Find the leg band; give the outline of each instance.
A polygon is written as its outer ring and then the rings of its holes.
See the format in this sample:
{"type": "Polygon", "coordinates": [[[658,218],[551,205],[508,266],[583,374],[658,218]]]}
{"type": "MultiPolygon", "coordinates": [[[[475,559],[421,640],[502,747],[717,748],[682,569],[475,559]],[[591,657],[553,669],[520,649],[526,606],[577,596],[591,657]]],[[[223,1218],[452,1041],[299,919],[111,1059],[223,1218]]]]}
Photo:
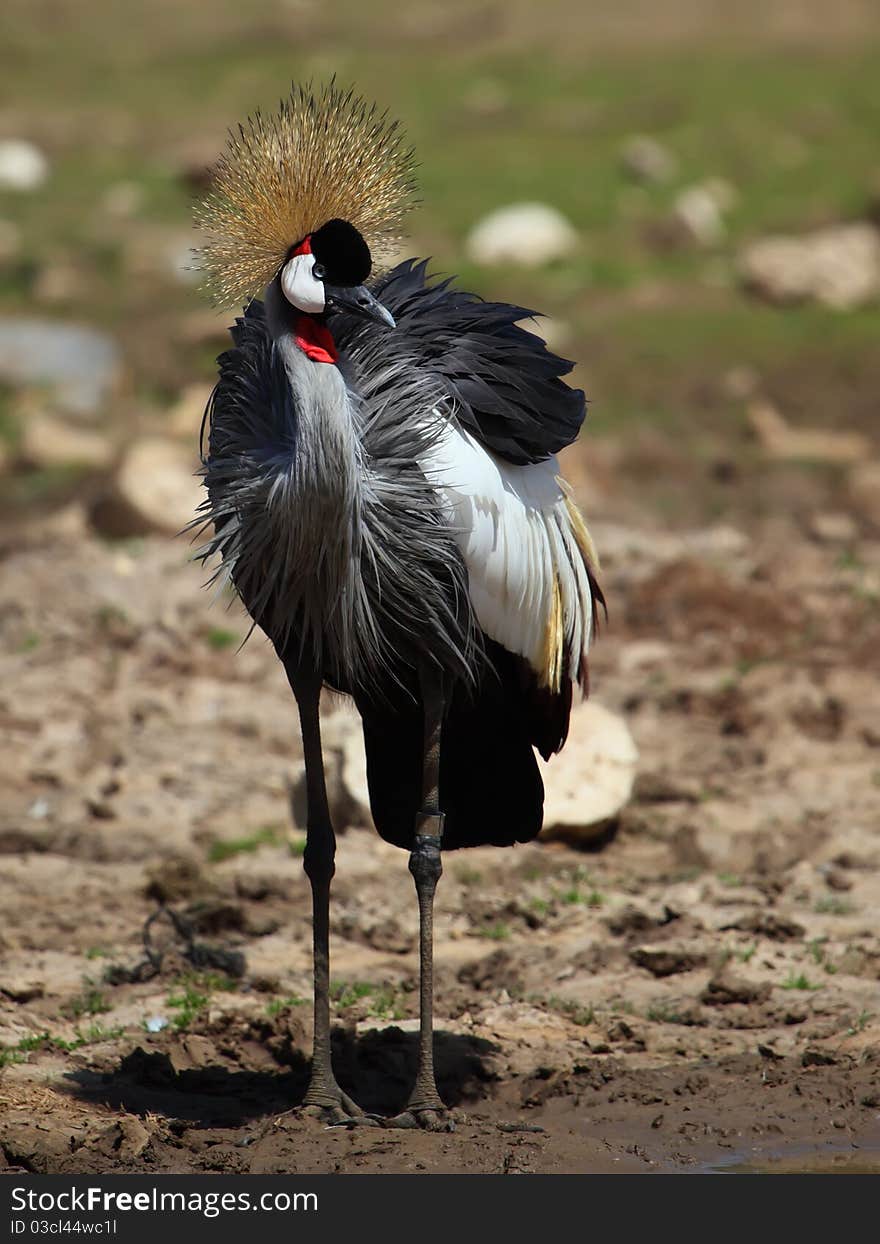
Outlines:
{"type": "Polygon", "coordinates": [[[445,814],[421,811],[416,814],[415,830],[416,842],[421,838],[437,839],[438,843],[442,840],[445,822],[445,814]]]}

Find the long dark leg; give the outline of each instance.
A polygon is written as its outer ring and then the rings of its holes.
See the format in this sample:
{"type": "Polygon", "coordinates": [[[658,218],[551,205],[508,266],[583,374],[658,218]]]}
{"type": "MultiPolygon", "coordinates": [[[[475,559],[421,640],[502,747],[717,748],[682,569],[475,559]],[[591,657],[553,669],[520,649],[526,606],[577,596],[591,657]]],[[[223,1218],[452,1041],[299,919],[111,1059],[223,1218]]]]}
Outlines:
{"type": "Polygon", "coordinates": [[[424,710],[424,746],[422,807],[416,819],[413,848],[410,856],[409,869],[415,881],[420,913],[420,1012],[419,1053],[417,1079],[406,1110],[389,1123],[394,1126],[418,1126],[430,1129],[451,1130],[452,1125],[437,1089],[434,1068],[433,1032],[433,904],[437,883],[442,873],[441,851],[444,819],[439,800],[439,776],[441,737],[445,703],[442,683],[439,676],[423,673],[420,680],[424,710]]]}
{"type": "Polygon", "coordinates": [[[329,995],[329,906],[331,882],[335,872],[335,838],[327,799],[320,730],[319,707],[321,679],[316,675],[289,674],[299,709],[306,774],[307,800],[307,834],[303,862],[311,886],[313,907],[314,1004],[314,1035],[311,1080],[302,1105],[317,1108],[330,1124],[372,1123],[342,1091],[336,1081],[331,1062],[329,995]]]}

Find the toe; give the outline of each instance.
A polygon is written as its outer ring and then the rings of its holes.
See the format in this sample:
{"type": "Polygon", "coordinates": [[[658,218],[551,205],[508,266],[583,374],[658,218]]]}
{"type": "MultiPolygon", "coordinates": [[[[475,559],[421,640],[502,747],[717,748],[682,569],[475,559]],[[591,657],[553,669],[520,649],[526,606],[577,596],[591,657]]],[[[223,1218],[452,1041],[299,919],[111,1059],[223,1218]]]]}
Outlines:
{"type": "Polygon", "coordinates": [[[399,1129],[417,1129],[436,1132],[454,1132],[455,1124],[449,1112],[442,1108],[421,1108],[419,1109],[408,1109],[397,1115],[384,1121],[384,1127],[399,1129]]]}
{"type": "Polygon", "coordinates": [[[343,1127],[349,1129],[360,1127],[380,1127],[379,1123],[373,1118],[360,1112],[356,1114],[349,1114],[341,1105],[325,1111],[325,1123],[327,1127],[343,1127]]]}

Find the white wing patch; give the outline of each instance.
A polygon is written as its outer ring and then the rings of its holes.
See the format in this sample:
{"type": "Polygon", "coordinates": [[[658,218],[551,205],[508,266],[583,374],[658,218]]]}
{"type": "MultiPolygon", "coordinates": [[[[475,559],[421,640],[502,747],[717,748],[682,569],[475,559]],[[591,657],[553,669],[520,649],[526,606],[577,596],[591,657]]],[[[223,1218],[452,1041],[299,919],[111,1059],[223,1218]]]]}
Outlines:
{"type": "Polygon", "coordinates": [[[510,651],[526,658],[545,685],[557,691],[564,676],[580,682],[592,631],[593,603],[587,564],[596,569],[595,551],[582,518],[559,471],[556,457],[536,464],[514,465],[505,462],[483,447],[452,419],[444,419],[444,427],[429,456],[420,463],[430,481],[436,486],[468,568],[470,596],[477,619],[484,632],[510,651]]]}

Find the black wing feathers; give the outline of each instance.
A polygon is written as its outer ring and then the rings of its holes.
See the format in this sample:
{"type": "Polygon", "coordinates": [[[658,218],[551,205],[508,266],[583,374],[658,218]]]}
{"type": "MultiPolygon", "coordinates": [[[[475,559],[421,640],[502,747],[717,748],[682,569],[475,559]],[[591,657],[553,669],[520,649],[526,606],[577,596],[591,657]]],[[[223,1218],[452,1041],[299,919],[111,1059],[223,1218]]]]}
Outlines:
{"type": "MultiPolygon", "coordinates": [[[[373,285],[373,292],[394,315],[398,328],[382,335],[387,359],[403,356],[435,377],[455,405],[459,421],[481,443],[507,461],[520,465],[542,461],[575,440],[585,416],[584,394],[560,380],[574,365],[548,351],[542,339],[516,323],[536,314],[524,307],[482,301],[478,296],[452,287],[448,280],[426,285],[427,261],[406,260],[373,285]]],[[[332,323],[339,345],[344,349],[347,335],[358,329],[346,316],[332,323]]]]}

